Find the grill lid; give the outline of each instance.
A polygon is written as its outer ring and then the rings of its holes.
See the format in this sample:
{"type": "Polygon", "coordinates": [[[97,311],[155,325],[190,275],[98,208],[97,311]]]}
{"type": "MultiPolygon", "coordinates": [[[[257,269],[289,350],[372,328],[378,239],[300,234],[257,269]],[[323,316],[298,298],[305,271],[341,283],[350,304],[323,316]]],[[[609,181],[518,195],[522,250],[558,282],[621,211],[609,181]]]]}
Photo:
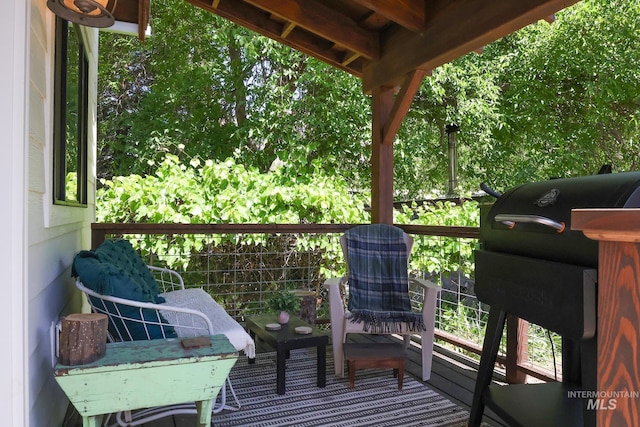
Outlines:
{"type": "Polygon", "coordinates": [[[578,208],[633,208],[640,207],[640,172],[625,172],[627,173],[605,174],[528,183],[513,188],[498,197],[488,212],[481,220],[481,246],[486,250],[532,257],[592,267],[597,267],[598,242],[585,237],[581,231],[572,231],[570,226],[571,210],[578,208]]]}

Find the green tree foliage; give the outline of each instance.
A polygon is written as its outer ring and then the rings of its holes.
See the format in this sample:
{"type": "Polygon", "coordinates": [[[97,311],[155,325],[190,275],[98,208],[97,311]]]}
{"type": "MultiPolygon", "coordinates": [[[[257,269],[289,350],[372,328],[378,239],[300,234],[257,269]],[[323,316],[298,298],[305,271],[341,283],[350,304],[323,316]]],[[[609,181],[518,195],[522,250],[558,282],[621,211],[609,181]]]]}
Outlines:
{"type": "Polygon", "coordinates": [[[478,150],[492,141],[495,125],[501,121],[501,113],[498,108],[500,88],[496,81],[500,73],[484,64],[486,59],[475,54],[471,54],[435,70],[431,76],[425,78],[399,133],[395,146],[394,168],[398,195],[405,199],[444,195],[448,187],[448,136],[445,130],[448,124],[457,124],[462,131],[455,133],[458,142],[459,172],[458,181],[463,193],[479,188],[478,175],[483,168],[484,162],[478,156],[478,150]]]}
{"type": "MultiPolygon", "coordinates": [[[[470,276],[474,268],[474,250],[477,249],[478,243],[477,239],[468,239],[444,237],[422,236],[414,236],[416,240],[410,261],[412,270],[423,272],[436,272],[446,274],[452,272],[461,271],[470,276]]],[[[402,224],[454,226],[467,227],[478,227],[480,220],[480,211],[475,201],[468,201],[461,204],[456,204],[452,202],[437,202],[428,204],[418,205],[414,202],[394,212],[394,223],[402,224]]]]}
{"type": "Polygon", "coordinates": [[[496,180],[503,185],[553,177],[569,177],[596,173],[603,164],[612,164],[615,172],[638,169],[640,101],[640,27],[640,3],[635,0],[585,0],[561,13],[552,25],[542,23],[526,28],[489,48],[488,56],[502,64],[500,108],[503,120],[494,133],[494,146],[486,154],[491,164],[498,166],[496,180]]]}
{"type": "Polygon", "coordinates": [[[640,48],[640,3],[636,0],[585,0],[559,13],[554,23],[538,22],[485,47],[482,55],[470,54],[435,70],[424,82],[400,133],[397,145],[396,174],[399,191],[405,191],[404,197],[425,196],[431,189],[442,194],[447,184],[447,138],[445,127],[449,122],[458,124],[459,179],[462,191],[477,190],[481,181],[485,181],[502,190],[523,182],[596,173],[602,164],[612,164],[615,171],[638,170],[640,142],[640,48]],[[413,174],[415,182],[408,180],[413,174]]]}
{"type": "Polygon", "coordinates": [[[100,89],[99,176],[107,178],[130,173],[151,174],[168,152],[186,158],[223,160],[231,156],[241,163],[266,172],[274,162],[286,164],[297,174],[314,172],[320,165],[325,172],[343,174],[355,189],[368,179],[369,101],[362,93],[357,79],[215,16],[180,0],[169,0],[154,6],[152,25],[154,34],[141,44],[131,38],[105,33],[100,38],[100,89]]]}
{"type": "Polygon", "coordinates": [[[296,176],[282,166],[264,174],[255,168],[248,168],[229,158],[222,162],[192,160],[189,164],[183,164],[177,156],[168,154],[154,174],[144,176],[133,174],[102,181],[103,188],[98,191],[97,222],[177,223],[202,223],[206,224],[239,223],[357,223],[369,221],[365,209],[365,198],[349,193],[345,181],[339,177],[329,177],[321,173],[296,176]]]}
{"type": "MultiPolygon", "coordinates": [[[[231,157],[221,162],[209,160],[202,162],[194,158],[187,164],[180,161],[177,155],[167,154],[155,173],[144,176],[133,174],[102,181],[102,188],[97,191],[97,221],[109,223],[151,223],[232,224],[313,223],[368,223],[370,219],[365,207],[365,198],[349,193],[345,180],[338,177],[329,177],[321,173],[296,175],[281,166],[264,173],[237,163],[231,157]]],[[[229,244],[237,248],[276,244],[279,240],[263,241],[264,236],[246,235],[239,242],[235,236],[216,235],[207,240],[195,235],[180,235],[169,241],[149,237],[140,243],[142,252],[158,254],[170,267],[177,263],[186,266],[198,258],[179,254],[198,254],[211,248],[229,244]]],[[[295,239],[295,244],[274,250],[276,254],[286,251],[328,252],[334,262],[339,251],[320,235],[295,239]]],[[[287,263],[277,258],[275,263],[281,267],[287,263]]]]}
{"type": "MultiPolygon", "coordinates": [[[[132,173],[142,175],[153,174],[169,152],[186,161],[193,158],[223,161],[232,157],[238,163],[265,173],[274,165],[285,164],[284,170],[295,176],[321,172],[343,177],[352,191],[368,190],[370,183],[371,106],[356,78],[178,0],[166,0],[154,6],[152,17],[153,34],[143,44],[132,38],[105,33],[100,35],[99,152],[98,175],[105,178],[132,173]]],[[[501,190],[525,181],[595,173],[603,163],[611,163],[616,171],[638,169],[640,93],[640,3],[636,0],[584,0],[558,14],[555,23],[539,22],[486,47],[481,55],[472,53],[437,69],[424,80],[395,143],[395,190],[397,200],[443,195],[447,187],[447,123],[458,123],[459,187],[462,193],[477,190],[482,180],[501,190]]]]}

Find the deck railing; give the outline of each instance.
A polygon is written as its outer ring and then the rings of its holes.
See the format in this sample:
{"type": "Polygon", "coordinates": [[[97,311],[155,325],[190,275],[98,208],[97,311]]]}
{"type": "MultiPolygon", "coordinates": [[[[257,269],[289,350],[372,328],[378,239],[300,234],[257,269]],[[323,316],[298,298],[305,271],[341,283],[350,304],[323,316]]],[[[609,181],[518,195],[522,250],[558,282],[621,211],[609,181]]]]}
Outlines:
{"type": "MultiPolygon", "coordinates": [[[[150,264],[174,268],[182,274],[186,283],[205,288],[226,308],[229,314],[241,321],[247,316],[264,312],[269,293],[282,287],[308,291],[317,298],[317,323],[328,323],[328,302],[321,286],[327,277],[344,274],[345,267],[339,244],[340,235],[355,224],[116,224],[94,223],[92,227],[92,248],[96,247],[107,238],[122,237],[129,239],[150,264]]],[[[478,302],[473,291],[473,251],[478,245],[479,229],[474,227],[398,225],[414,237],[415,242],[411,260],[411,274],[430,279],[444,287],[437,302],[436,323],[436,339],[460,352],[470,355],[477,360],[481,352],[488,307],[478,302]]],[[[553,366],[540,366],[540,360],[549,359],[549,345],[543,332],[521,321],[511,321],[497,362],[504,365],[508,382],[521,382],[526,374],[544,381],[554,380],[553,366]],[[544,353],[536,359],[527,356],[544,353]]],[[[418,307],[421,303],[419,294],[414,293],[411,298],[418,307]]]]}

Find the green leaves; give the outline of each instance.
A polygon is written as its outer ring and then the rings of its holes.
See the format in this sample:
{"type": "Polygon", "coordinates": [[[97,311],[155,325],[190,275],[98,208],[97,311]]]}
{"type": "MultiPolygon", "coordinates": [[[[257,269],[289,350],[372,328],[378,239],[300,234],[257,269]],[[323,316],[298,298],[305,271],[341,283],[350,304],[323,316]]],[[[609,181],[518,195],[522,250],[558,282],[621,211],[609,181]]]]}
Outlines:
{"type": "Polygon", "coordinates": [[[155,174],[144,177],[133,175],[102,181],[103,188],[98,191],[98,222],[111,222],[244,223],[291,223],[368,222],[368,216],[364,209],[366,201],[363,197],[350,195],[345,181],[339,177],[330,177],[319,173],[308,177],[297,177],[283,166],[267,173],[260,173],[256,168],[246,168],[230,158],[222,162],[207,161],[200,167],[201,162],[192,159],[188,165],[182,163],[177,155],[166,155],[155,174]]]}
{"type": "MultiPolygon", "coordinates": [[[[358,79],[179,0],[166,0],[155,6],[152,14],[154,34],[141,44],[131,37],[100,33],[98,177],[108,179],[117,175],[152,174],[170,153],[186,164],[209,158],[222,163],[228,158],[264,174],[276,163],[285,165],[280,178],[295,184],[320,170],[325,176],[340,176],[351,191],[368,193],[370,184],[371,105],[358,79]]],[[[612,163],[616,171],[640,168],[640,48],[640,3],[635,0],[584,0],[558,14],[555,23],[539,22],[485,47],[483,55],[469,54],[434,70],[431,76],[425,77],[394,143],[394,198],[401,200],[444,195],[447,190],[447,124],[458,123],[459,187],[461,192],[476,191],[483,180],[500,190],[526,181],[594,173],[604,163],[612,163]]],[[[242,205],[235,214],[221,206],[220,220],[227,221],[250,216],[257,206],[242,205]]],[[[273,194],[261,209],[276,210],[292,201],[273,194]]],[[[190,216],[206,215],[206,206],[187,212],[190,216]]],[[[295,214],[285,215],[289,220],[301,219],[295,214]]],[[[246,181],[247,191],[258,188],[246,181]]],[[[315,210],[325,210],[320,201],[315,210]]]]}

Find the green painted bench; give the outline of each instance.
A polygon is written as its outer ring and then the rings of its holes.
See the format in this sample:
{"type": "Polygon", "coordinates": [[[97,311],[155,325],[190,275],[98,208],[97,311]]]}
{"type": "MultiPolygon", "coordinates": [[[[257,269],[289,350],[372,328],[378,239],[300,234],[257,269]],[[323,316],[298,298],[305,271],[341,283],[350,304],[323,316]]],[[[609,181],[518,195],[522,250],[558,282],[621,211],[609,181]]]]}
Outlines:
{"type": "Polygon", "coordinates": [[[203,347],[187,349],[183,348],[180,338],[108,343],[105,357],[91,363],[73,366],[57,364],[54,370],[55,378],[83,419],[83,427],[100,427],[103,414],[196,401],[198,427],[210,427],[213,400],[223,385],[238,357],[238,352],[224,335],[208,336],[212,345],[203,347]]]}

